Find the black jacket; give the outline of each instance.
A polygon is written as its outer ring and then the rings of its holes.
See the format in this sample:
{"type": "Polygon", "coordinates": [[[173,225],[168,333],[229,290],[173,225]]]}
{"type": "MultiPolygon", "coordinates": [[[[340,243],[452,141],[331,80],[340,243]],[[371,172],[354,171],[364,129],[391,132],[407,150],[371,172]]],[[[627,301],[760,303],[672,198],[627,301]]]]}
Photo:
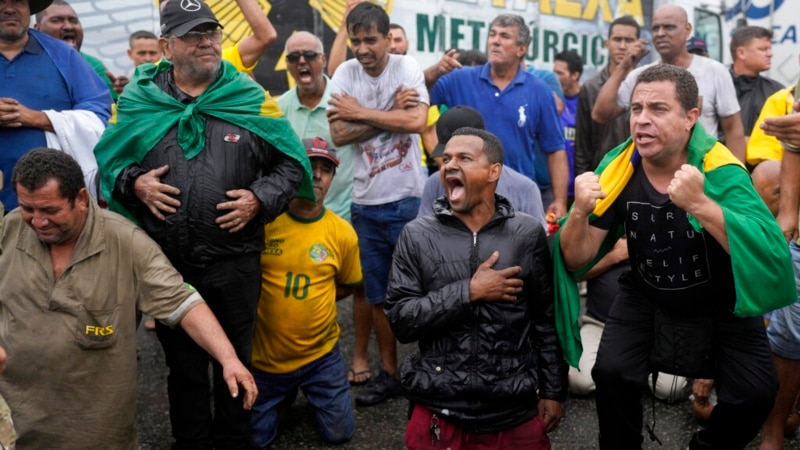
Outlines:
{"type": "MultiPolygon", "coordinates": [[[[145,230],[161,247],[173,264],[204,264],[218,257],[237,256],[250,253],[259,253],[264,247],[264,224],[270,222],[287,209],[289,201],[296,195],[303,177],[302,166],[250,131],[213,117],[206,117],[205,147],[194,159],[187,160],[177,141],[177,127],[173,127],[145,157],[139,166],[132,165],[122,170],[117,179],[113,195],[120,201],[135,212],[145,230]],[[135,195],[134,184],[139,175],[167,164],[170,168],[160,182],[179,188],[181,205],[176,213],[166,215],[166,221],[162,221],[151,214],[149,210],[135,195]],[[217,211],[216,204],[233,199],[226,196],[226,190],[250,189],[262,203],[260,213],[241,230],[235,233],[220,229],[214,220],[230,211],[217,211]]],[[[195,100],[176,88],[169,71],[159,75],[155,81],[163,90],[179,100],[188,103],[195,100]]]]}
{"type": "Polygon", "coordinates": [[[741,110],[741,117],[745,136],[750,136],[757,119],[766,100],[771,95],[784,87],[781,83],[766,77],[758,76],[735,75],[731,68],[730,73],[733,80],[741,110]]]}
{"type": "Polygon", "coordinates": [[[425,406],[461,428],[474,433],[492,433],[509,429],[535,417],[537,413],[537,389],[541,398],[565,401],[567,389],[567,369],[556,334],[554,319],[552,263],[544,229],[539,222],[526,214],[516,213],[506,199],[496,195],[496,213],[490,222],[475,235],[458,219],[452,215],[445,200],[441,198],[434,204],[434,215],[421,217],[405,226],[396,245],[385,305],[386,314],[398,340],[404,343],[418,341],[419,351],[408,356],[401,369],[401,383],[405,393],[412,402],[425,406]],[[469,281],[477,269],[495,250],[500,254],[495,270],[518,265],[522,267],[523,291],[514,302],[469,302],[469,281]]]}

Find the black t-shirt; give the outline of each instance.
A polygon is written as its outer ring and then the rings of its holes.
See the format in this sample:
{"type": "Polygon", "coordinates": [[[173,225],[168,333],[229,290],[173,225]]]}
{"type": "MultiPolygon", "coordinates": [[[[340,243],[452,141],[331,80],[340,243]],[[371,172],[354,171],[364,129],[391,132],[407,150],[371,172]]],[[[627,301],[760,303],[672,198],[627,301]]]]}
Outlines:
{"type": "Polygon", "coordinates": [[[642,168],[638,166],[629,182],[615,202],[604,215],[592,224],[602,229],[609,229],[615,224],[623,222],[627,240],[632,278],[641,288],[644,295],[667,307],[683,309],[689,307],[699,310],[717,309],[721,306],[732,307],[735,301],[735,289],[730,256],[708,232],[696,232],[688,221],[687,213],[671,202],[668,195],[659,193],[648,180],[642,168]]]}

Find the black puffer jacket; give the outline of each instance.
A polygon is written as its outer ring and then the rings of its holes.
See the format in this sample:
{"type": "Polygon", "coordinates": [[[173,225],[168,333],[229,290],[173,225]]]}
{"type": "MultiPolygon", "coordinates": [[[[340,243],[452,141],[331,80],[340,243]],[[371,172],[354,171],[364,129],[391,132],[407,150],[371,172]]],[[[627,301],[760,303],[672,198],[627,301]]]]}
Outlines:
{"type": "Polygon", "coordinates": [[[451,214],[444,199],[439,199],[434,205],[434,215],[422,217],[406,225],[396,245],[385,305],[385,311],[398,340],[405,343],[418,341],[419,351],[408,356],[401,369],[401,383],[406,394],[412,402],[425,406],[465,430],[475,433],[492,433],[511,428],[532,418],[537,414],[537,389],[541,398],[565,401],[567,389],[567,370],[557,338],[554,321],[552,264],[544,230],[539,222],[527,215],[515,212],[505,198],[496,195],[497,210],[491,221],[475,234],[451,214]],[[469,283],[479,264],[483,263],[496,250],[500,255],[495,270],[518,265],[522,267],[523,291],[515,302],[469,302],[469,283]]]}
{"type": "MultiPolygon", "coordinates": [[[[139,166],[130,166],[122,170],[116,181],[113,195],[134,212],[141,221],[142,228],[159,244],[172,263],[177,265],[206,263],[215,258],[261,252],[264,247],[264,224],[270,222],[287,209],[289,201],[296,195],[303,178],[303,168],[299,163],[246,129],[210,116],[206,118],[205,146],[201,152],[189,161],[177,141],[177,127],[173,127],[145,157],[139,166]],[[134,182],[139,175],[168,164],[170,169],[160,182],[179,188],[181,206],[175,214],[166,214],[166,221],[162,221],[151,214],[149,210],[135,195],[134,182]],[[217,211],[216,204],[233,200],[225,195],[227,190],[250,189],[262,203],[260,213],[241,230],[235,233],[221,229],[215,220],[230,211],[217,211]]],[[[163,90],[184,103],[191,103],[193,99],[177,89],[169,71],[158,75],[155,81],[163,90]]]]}

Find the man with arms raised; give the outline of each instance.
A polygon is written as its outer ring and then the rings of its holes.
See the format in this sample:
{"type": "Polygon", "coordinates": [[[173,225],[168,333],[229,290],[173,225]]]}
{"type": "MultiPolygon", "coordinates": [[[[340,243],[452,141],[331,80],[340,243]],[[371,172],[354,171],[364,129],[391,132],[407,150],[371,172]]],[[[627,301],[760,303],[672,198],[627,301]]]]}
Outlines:
{"type": "MultiPolygon", "coordinates": [[[[796,300],[789,256],[778,225],[752,186],[746,168],[713,136],[696,124],[699,116],[697,85],[691,72],[670,64],[657,64],[641,72],[631,94],[631,138],[608,154],[595,173],[587,172],[576,177],[574,207],[556,239],[555,254],[562,345],[571,364],[580,353],[570,335],[576,331],[579,299],[572,274],[580,278],[625,233],[631,269],[620,278],[619,291],[607,317],[592,375],[595,382],[601,449],[640,448],[643,442],[641,393],[646,389],[648,374],[657,371],[716,381],[718,402],[705,429],[693,435],[689,449],[741,449],[752,440],[772,407],[777,385],[761,314],[796,300]]],[[[701,383],[693,387],[694,396],[705,397],[708,386],[701,383]]]]}

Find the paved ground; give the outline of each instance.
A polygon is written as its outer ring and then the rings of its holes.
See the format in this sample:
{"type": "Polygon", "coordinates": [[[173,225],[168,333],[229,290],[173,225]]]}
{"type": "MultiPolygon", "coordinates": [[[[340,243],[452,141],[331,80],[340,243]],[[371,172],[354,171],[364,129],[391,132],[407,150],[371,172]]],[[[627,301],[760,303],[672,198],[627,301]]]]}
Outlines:
{"type": "MultiPolygon", "coordinates": [[[[367,408],[355,408],[356,432],[350,443],[336,447],[327,446],[318,438],[314,428],[314,417],[303,396],[299,395],[294,405],[281,416],[280,435],[272,448],[293,450],[333,448],[342,449],[402,449],[408,404],[403,398],[396,398],[378,406],[367,408]]],[[[168,449],[171,441],[165,385],[166,370],[161,349],[154,333],[140,330],[138,335],[139,349],[139,395],[138,402],[141,450],[168,449]]],[[[597,448],[596,439],[597,422],[593,398],[570,398],[565,406],[565,416],[560,426],[551,436],[554,450],[588,450],[597,448]]],[[[662,441],[663,447],[646,439],[644,450],[660,449],[669,450],[685,448],[692,433],[702,426],[692,417],[689,401],[671,405],[656,402],[656,433],[662,441]]],[[[343,299],[339,305],[339,319],[343,329],[341,344],[346,360],[350,360],[353,343],[350,299],[343,299]]],[[[786,442],[785,449],[800,450],[800,441],[794,439],[786,442]]],[[[652,419],[649,398],[645,403],[645,419],[648,424],[652,419]]],[[[377,351],[371,348],[372,369],[377,370],[377,351]]],[[[414,346],[401,346],[400,355],[405,356],[414,346]]],[[[758,446],[754,443],[746,448],[753,450],[758,446]]]]}

